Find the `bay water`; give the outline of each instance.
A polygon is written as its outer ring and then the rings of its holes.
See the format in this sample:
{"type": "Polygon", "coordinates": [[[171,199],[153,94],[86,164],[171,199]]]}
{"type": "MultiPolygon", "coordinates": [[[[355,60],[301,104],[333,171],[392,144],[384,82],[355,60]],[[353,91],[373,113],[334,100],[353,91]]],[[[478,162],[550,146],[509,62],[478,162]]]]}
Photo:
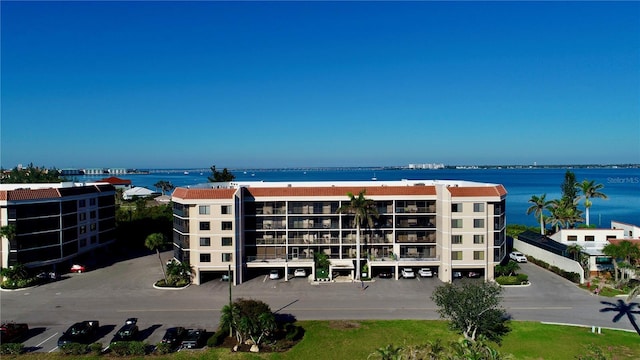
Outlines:
{"type": "MultiPolygon", "coordinates": [[[[445,169],[429,170],[415,169],[373,168],[250,169],[230,170],[236,177],[236,181],[263,181],[267,182],[288,181],[363,181],[375,179],[382,181],[388,181],[405,179],[416,180],[463,180],[504,185],[507,191],[507,223],[536,226],[538,222],[533,215],[526,214],[531,196],[546,194],[547,200],[560,198],[565,173],[568,169],[574,173],[578,182],[588,178],[605,187],[600,191],[607,195],[608,199],[593,199],[590,211],[590,223],[608,229],[612,220],[640,226],[640,168],[538,168],[445,169]]],[[[154,184],[162,180],[171,182],[175,187],[184,187],[205,183],[212,172],[208,169],[163,169],[152,170],[147,174],[128,174],[117,177],[131,180],[133,185],[155,190],[154,184]]],[[[83,176],[75,179],[79,181],[95,181],[106,176],[83,176]]],[[[580,209],[584,210],[584,204],[581,200],[580,209]]]]}

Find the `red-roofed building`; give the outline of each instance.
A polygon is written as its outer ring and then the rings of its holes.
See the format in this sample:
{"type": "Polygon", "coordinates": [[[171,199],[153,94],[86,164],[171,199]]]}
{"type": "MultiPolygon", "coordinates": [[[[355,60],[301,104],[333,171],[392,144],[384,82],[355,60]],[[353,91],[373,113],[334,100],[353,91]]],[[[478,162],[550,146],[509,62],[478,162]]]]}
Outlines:
{"type": "Polygon", "coordinates": [[[113,176],[112,177],[104,178],[100,180],[97,181],[100,182],[104,182],[108,183],[112,185],[117,189],[128,189],[132,187],[132,181],[127,179],[123,179],[113,176]]]}
{"type": "Polygon", "coordinates": [[[63,272],[74,258],[86,254],[89,259],[94,251],[115,241],[115,190],[113,186],[105,183],[97,183],[89,185],[70,183],[34,184],[0,184],[0,228],[12,224],[15,228],[15,235],[11,239],[3,237],[1,241],[0,265],[4,267],[22,264],[30,268],[46,268],[51,269],[60,264],[64,264],[65,268],[57,270],[63,272]]]}
{"type": "Polygon", "coordinates": [[[195,273],[194,283],[199,284],[204,274],[210,273],[219,276],[227,272],[230,264],[234,272],[233,282],[240,283],[252,275],[278,270],[281,276],[301,267],[315,277],[314,254],[325,253],[331,262],[330,277],[335,272],[344,277],[355,277],[356,235],[352,214],[338,214],[337,209],[349,201],[348,193],[357,194],[364,189],[366,198],[374,201],[380,215],[372,228],[361,233],[362,264],[366,264],[367,276],[375,276],[382,272],[394,272],[397,277],[403,267],[431,268],[442,281],[450,282],[455,271],[463,274],[478,273],[488,280],[494,278],[494,266],[506,256],[505,211],[507,193],[503,185],[461,181],[403,180],[399,181],[266,183],[260,182],[210,184],[205,187],[176,189],[172,196],[174,211],[174,257],[193,266],[195,273]]]}

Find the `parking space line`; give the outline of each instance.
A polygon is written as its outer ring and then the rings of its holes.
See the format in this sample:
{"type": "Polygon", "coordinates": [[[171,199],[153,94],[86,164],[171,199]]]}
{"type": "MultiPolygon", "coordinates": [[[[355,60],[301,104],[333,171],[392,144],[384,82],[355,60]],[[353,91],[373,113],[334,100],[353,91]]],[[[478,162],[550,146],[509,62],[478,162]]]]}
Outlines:
{"type": "Polygon", "coordinates": [[[50,353],[51,353],[57,350],[58,348],[58,346],[56,346],[56,347],[49,351],[47,352],[50,353]]]}
{"type": "Polygon", "coordinates": [[[56,333],[52,335],[46,339],[44,340],[40,343],[35,346],[38,347],[39,347],[46,342],[57,335],[58,333],[57,331],[56,333]]]}

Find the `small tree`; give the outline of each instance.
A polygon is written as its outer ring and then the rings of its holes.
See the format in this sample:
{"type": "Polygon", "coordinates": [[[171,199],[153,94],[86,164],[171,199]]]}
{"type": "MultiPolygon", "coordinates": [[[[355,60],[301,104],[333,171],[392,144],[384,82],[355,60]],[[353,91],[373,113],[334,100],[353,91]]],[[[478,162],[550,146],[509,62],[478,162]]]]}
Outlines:
{"type": "Polygon", "coordinates": [[[234,175],[225,168],[221,172],[216,170],[216,166],[214,165],[210,167],[212,174],[213,175],[208,177],[209,182],[229,182],[234,180],[235,179],[235,175],[234,175]]]}
{"type": "Polygon", "coordinates": [[[163,247],[167,242],[165,235],[161,233],[154,233],[147,236],[145,240],[145,245],[148,249],[156,251],[159,259],[165,282],[167,285],[167,277],[163,263],[161,258],[159,249],[163,247]]]}
{"type": "Polygon", "coordinates": [[[277,328],[275,317],[268,305],[261,301],[241,298],[237,300],[231,305],[223,306],[220,323],[222,328],[229,327],[236,336],[238,344],[242,344],[245,340],[250,339],[257,345],[261,344],[264,339],[270,337],[274,333],[277,328]]]}
{"type": "Polygon", "coordinates": [[[500,305],[502,288],[497,284],[485,282],[466,282],[460,285],[447,284],[437,287],[431,297],[439,308],[438,312],[442,318],[448,319],[453,330],[461,332],[466,339],[473,341],[481,334],[490,340],[499,343],[502,337],[510,330],[507,325],[508,317],[505,311],[500,305]]]}

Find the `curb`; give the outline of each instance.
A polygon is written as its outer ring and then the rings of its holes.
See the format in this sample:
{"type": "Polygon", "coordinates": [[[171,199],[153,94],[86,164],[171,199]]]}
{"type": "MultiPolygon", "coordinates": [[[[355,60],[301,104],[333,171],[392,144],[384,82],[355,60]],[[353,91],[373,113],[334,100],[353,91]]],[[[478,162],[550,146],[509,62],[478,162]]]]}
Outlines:
{"type": "Polygon", "coordinates": [[[189,284],[183,287],[160,287],[155,285],[155,283],[154,282],[153,287],[154,289],[163,290],[182,290],[187,288],[192,284],[189,284]]]}

